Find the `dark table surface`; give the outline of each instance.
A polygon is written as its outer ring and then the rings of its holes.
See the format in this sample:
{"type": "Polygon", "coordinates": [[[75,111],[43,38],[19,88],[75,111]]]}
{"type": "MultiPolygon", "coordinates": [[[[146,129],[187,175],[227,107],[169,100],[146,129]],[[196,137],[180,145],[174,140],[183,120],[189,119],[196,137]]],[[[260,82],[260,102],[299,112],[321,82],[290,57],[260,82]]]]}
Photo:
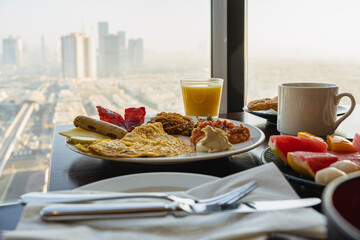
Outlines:
{"type": "MultiPolygon", "coordinates": [[[[50,164],[50,171],[48,185],[48,191],[65,190],[71,190],[83,185],[105,179],[129,174],[151,172],[181,172],[198,173],[221,177],[229,175],[260,165],[261,163],[260,159],[261,155],[267,147],[267,143],[270,136],[279,134],[276,128],[276,125],[268,123],[266,119],[244,112],[221,114],[219,117],[241,121],[257,127],[265,133],[266,138],[263,144],[254,149],[247,152],[228,157],[217,159],[175,164],[151,164],[151,165],[132,163],[118,162],[93,158],[77,154],[66,147],[64,138],[57,133],[74,127],[70,125],[64,125],[56,126],[54,130],[54,138],[53,147],[50,164]]],[[[11,204],[0,207],[0,230],[10,230],[15,229],[23,208],[21,204],[11,204]]],[[[355,132],[360,133],[360,127],[357,120],[360,118],[360,110],[358,106],[354,113],[340,125],[336,133],[345,137],[352,138],[355,132]]],[[[295,182],[289,181],[301,197],[311,196],[312,192],[295,182]]]]}

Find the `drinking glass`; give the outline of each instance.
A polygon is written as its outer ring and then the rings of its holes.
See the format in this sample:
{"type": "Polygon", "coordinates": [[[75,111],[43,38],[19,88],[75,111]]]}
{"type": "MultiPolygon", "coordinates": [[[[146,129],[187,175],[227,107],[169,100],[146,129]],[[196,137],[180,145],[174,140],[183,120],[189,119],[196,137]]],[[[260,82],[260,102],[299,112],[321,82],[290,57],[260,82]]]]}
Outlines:
{"type": "Polygon", "coordinates": [[[223,79],[219,78],[211,78],[207,79],[184,79],[180,80],[183,100],[184,103],[185,115],[190,116],[207,117],[209,114],[213,117],[218,117],[221,99],[222,89],[223,83],[223,79]]]}

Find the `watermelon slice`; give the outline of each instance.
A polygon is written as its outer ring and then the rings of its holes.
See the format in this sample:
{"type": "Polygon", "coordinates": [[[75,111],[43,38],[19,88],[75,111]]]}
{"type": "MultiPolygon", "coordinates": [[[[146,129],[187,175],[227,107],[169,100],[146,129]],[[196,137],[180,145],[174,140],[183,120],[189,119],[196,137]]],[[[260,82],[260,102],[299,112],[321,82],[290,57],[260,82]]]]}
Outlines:
{"type": "Polygon", "coordinates": [[[287,156],[288,162],[289,165],[297,172],[305,176],[314,177],[315,177],[316,172],[320,170],[330,166],[333,163],[338,161],[338,157],[336,155],[326,152],[311,152],[301,151],[297,151],[295,152],[289,152],[287,156]]]}
{"type": "Polygon", "coordinates": [[[360,152],[360,134],[358,133],[356,133],[352,142],[353,145],[358,152],[360,152]]]}
{"type": "Polygon", "coordinates": [[[274,135],[270,137],[268,145],[272,150],[284,163],[288,164],[287,156],[289,152],[301,151],[316,152],[326,152],[328,147],[327,143],[311,138],[299,137],[284,135],[274,135]]]}
{"type": "Polygon", "coordinates": [[[328,152],[338,157],[339,161],[342,160],[349,160],[355,163],[359,166],[360,166],[360,153],[358,152],[336,152],[330,151],[328,152]]]}

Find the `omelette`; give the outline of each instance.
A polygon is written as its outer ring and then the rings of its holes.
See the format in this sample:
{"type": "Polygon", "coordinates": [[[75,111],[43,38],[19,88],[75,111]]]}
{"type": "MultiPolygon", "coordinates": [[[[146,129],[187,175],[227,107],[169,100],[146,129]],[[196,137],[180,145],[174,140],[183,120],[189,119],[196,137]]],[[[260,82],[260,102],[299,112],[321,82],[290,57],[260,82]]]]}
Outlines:
{"type": "Polygon", "coordinates": [[[130,158],[141,157],[168,157],[190,153],[194,153],[194,148],[190,143],[173,136],[169,135],[165,132],[161,123],[159,121],[154,123],[147,123],[135,128],[133,131],[128,133],[121,139],[109,140],[111,139],[100,140],[88,145],[84,144],[79,144],[75,145],[79,150],[99,155],[110,157],[130,158]]]}

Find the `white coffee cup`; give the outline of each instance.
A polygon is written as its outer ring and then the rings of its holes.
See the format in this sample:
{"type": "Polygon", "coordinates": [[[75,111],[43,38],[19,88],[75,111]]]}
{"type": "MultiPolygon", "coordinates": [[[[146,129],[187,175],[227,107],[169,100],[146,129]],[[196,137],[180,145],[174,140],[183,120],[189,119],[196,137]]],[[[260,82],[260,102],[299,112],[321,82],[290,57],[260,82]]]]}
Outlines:
{"type": "Polygon", "coordinates": [[[344,93],[338,94],[338,87],[336,84],[316,83],[285,83],[278,86],[278,108],[277,129],[281,134],[294,135],[303,131],[319,136],[324,136],[333,134],[341,122],[347,118],[353,111],[356,104],[354,96],[350,93],[344,93]],[[347,96],[351,101],[351,107],[341,118],[337,119],[337,107],[341,98],[347,96]]]}

